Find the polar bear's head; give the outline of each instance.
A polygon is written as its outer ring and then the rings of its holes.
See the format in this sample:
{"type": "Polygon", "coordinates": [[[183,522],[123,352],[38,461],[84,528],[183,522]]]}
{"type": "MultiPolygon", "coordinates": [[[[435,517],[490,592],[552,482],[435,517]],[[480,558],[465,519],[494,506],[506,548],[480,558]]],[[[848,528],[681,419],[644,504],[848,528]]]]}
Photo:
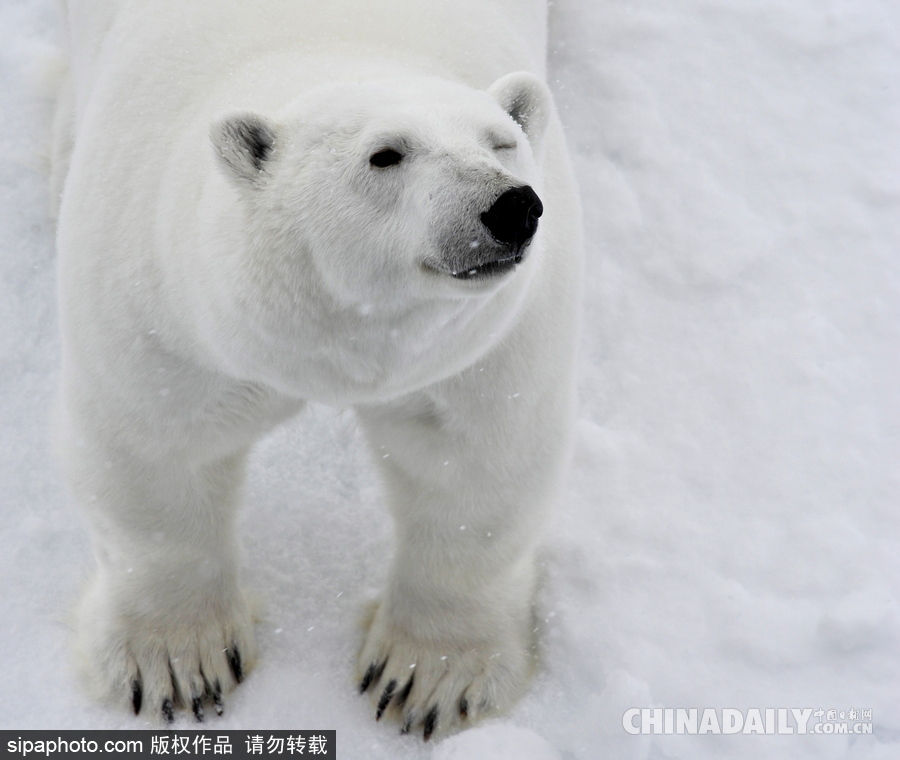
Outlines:
{"type": "Polygon", "coordinates": [[[341,303],[394,303],[431,294],[455,297],[491,292],[505,283],[529,251],[542,211],[536,162],[550,110],[549,92],[531,73],[513,73],[502,78],[484,92],[436,79],[391,79],[313,89],[277,114],[243,112],[226,116],[212,126],[211,137],[225,174],[238,192],[252,238],[260,248],[272,247],[271,256],[292,261],[341,303]]]}

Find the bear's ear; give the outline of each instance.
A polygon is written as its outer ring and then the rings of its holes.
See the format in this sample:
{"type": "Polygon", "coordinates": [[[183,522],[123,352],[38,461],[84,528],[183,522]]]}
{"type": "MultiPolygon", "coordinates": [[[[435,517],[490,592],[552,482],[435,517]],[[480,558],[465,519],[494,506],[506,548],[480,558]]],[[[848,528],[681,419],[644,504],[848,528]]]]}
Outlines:
{"type": "Polygon", "coordinates": [[[537,77],[529,72],[521,71],[502,76],[488,89],[488,93],[494,97],[500,105],[523,130],[535,149],[540,146],[549,118],[551,106],[551,96],[545,84],[537,77]]]}
{"type": "Polygon", "coordinates": [[[218,157],[229,174],[240,180],[245,180],[254,184],[258,181],[275,144],[275,132],[273,127],[260,116],[250,113],[241,113],[226,117],[214,123],[210,130],[210,137],[218,157]]]}

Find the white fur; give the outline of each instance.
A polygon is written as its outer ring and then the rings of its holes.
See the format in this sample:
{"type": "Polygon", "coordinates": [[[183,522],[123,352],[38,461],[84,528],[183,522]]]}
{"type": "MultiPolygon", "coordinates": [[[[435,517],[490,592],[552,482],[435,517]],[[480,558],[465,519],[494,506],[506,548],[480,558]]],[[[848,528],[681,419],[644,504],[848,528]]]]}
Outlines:
{"type": "Polygon", "coordinates": [[[166,699],[188,707],[218,682],[226,690],[234,683],[226,654],[238,648],[247,667],[255,657],[251,616],[239,582],[234,522],[246,454],[255,439],[310,401],[355,406],[383,471],[398,541],[389,581],[362,648],[357,676],[386,661],[373,697],[416,676],[405,705],[389,708],[409,725],[420,725],[435,705],[444,729],[482,712],[506,707],[522,692],[531,669],[534,554],[564,467],[572,409],[572,358],[580,273],[579,213],[564,143],[543,75],[546,8],[539,0],[357,0],[244,2],[216,0],[70,1],[71,77],[57,122],[59,160],[69,160],[59,217],[60,307],[63,342],[61,448],[72,486],[93,525],[98,571],[81,607],[80,641],[100,691],[128,703],[139,681],[144,705],[158,713],[166,699]],[[480,215],[505,188],[528,183],[542,199],[545,208],[526,260],[505,276],[463,281],[450,275],[480,242],[480,215]],[[398,166],[373,169],[368,157],[386,146],[405,155],[398,166]]]}

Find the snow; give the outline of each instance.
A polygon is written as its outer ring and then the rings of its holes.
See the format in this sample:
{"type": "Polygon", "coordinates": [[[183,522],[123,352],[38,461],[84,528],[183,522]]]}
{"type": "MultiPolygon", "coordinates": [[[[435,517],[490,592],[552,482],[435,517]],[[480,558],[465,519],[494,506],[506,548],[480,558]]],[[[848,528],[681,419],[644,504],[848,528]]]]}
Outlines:
{"type": "MultiPolygon", "coordinates": [[[[900,6],[885,0],[601,0],[557,0],[551,21],[552,83],[571,141],[584,198],[588,259],[577,437],[571,475],[544,555],[538,611],[543,660],[533,686],[513,712],[428,746],[375,720],[350,678],[365,608],[384,576],[392,542],[371,464],[350,414],[319,407],[263,441],[253,458],[242,521],[249,581],[260,594],[262,660],[210,727],[336,729],[341,758],[508,758],[546,760],[705,758],[884,759],[900,756],[900,209],[900,6]],[[621,724],[630,707],[872,709],[873,735],[629,735],[621,724]]],[[[44,159],[51,108],[41,82],[53,68],[54,15],[50,0],[6,0],[0,7],[0,421],[0,479],[4,517],[0,529],[0,728],[141,728],[150,724],[94,703],[82,690],[71,655],[68,616],[92,561],[86,530],[55,469],[48,438],[59,347],[55,321],[53,235],[44,159]]]]}

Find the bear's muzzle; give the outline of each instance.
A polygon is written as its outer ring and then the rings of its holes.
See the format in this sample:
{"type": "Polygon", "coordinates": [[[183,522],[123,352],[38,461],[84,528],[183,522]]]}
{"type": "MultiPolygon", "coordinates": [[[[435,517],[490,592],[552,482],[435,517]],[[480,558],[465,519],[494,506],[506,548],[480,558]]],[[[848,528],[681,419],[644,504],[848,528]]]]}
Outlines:
{"type": "Polygon", "coordinates": [[[495,243],[493,255],[489,260],[474,262],[472,266],[461,267],[451,274],[458,279],[468,279],[505,273],[523,260],[527,248],[537,229],[538,219],[543,214],[543,204],[533,189],[526,185],[505,190],[493,203],[489,209],[480,216],[481,221],[495,243]]]}

